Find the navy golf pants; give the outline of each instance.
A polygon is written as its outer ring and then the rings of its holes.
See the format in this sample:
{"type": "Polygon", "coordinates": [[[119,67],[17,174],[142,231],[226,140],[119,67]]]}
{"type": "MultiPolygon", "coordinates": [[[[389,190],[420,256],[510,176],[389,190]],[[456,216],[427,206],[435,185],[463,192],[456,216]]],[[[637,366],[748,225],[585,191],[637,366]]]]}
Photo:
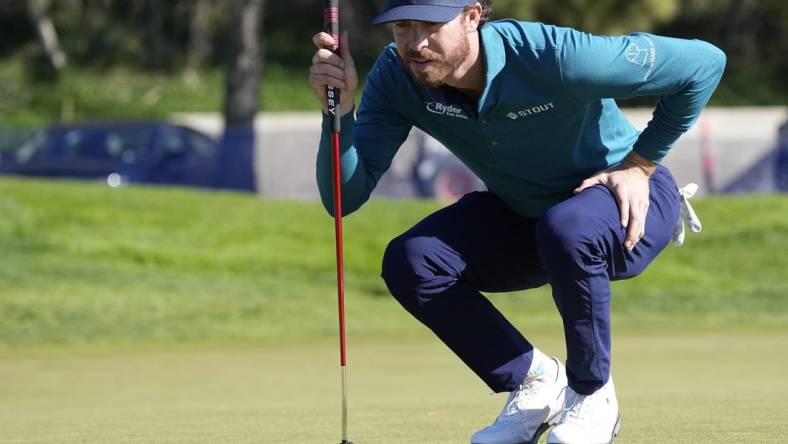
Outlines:
{"type": "Polygon", "coordinates": [[[618,205],[612,193],[602,185],[589,188],[557,205],[538,218],[527,218],[516,215],[492,192],[472,192],[455,203],[432,214],[390,243],[383,257],[382,275],[390,291],[403,307],[429,328],[495,392],[512,391],[522,383],[531,363],[533,346],[480,292],[506,292],[551,285],[554,301],[563,320],[567,355],[566,368],[570,386],[579,394],[590,394],[605,384],[609,378],[611,356],[610,281],[630,278],[640,274],[669,242],[679,216],[680,200],[675,181],[665,167],[660,166],[650,180],[650,202],[644,236],[631,253],[623,247],[626,229],[621,226],[618,205]]]}

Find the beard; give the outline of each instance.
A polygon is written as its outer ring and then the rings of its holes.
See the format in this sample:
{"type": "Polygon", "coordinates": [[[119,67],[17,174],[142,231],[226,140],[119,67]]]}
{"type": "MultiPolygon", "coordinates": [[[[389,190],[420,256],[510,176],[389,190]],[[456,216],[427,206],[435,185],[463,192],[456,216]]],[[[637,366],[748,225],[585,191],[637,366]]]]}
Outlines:
{"type": "Polygon", "coordinates": [[[460,37],[458,45],[450,52],[445,57],[426,48],[420,51],[413,51],[406,49],[403,51],[399,51],[401,61],[416,82],[422,85],[429,87],[436,88],[446,84],[446,79],[460,67],[465,62],[469,55],[470,51],[470,46],[468,40],[460,37]],[[416,60],[421,61],[429,61],[430,63],[425,66],[421,66],[416,60]]]}

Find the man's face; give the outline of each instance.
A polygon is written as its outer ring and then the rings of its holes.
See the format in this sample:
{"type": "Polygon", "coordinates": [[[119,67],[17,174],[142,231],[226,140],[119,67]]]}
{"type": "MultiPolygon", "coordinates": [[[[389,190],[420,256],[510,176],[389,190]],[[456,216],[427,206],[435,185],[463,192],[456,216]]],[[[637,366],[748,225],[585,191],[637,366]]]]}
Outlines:
{"type": "Polygon", "coordinates": [[[465,30],[464,22],[467,18],[466,14],[462,13],[451,22],[441,23],[414,21],[400,21],[393,24],[394,39],[397,45],[401,61],[418,83],[431,87],[438,87],[445,84],[450,75],[456,71],[468,58],[470,51],[468,36],[465,30]]]}

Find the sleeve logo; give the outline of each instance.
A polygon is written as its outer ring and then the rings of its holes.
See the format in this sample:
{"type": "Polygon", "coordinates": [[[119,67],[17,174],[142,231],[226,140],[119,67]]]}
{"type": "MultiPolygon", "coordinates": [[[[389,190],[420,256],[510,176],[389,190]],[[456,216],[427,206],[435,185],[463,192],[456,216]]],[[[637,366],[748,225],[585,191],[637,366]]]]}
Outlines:
{"type": "Polygon", "coordinates": [[[648,50],[645,48],[641,48],[637,43],[632,43],[627,47],[626,52],[626,57],[628,61],[632,63],[640,66],[644,66],[648,60],[648,50]]]}
{"type": "Polygon", "coordinates": [[[656,62],[656,48],[653,41],[647,36],[643,36],[644,42],[640,42],[641,45],[633,42],[625,49],[625,58],[631,63],[637,65],[646,69],[646,72],[642,80],[645,81],[650,78],[655,68],[656,62]]]}

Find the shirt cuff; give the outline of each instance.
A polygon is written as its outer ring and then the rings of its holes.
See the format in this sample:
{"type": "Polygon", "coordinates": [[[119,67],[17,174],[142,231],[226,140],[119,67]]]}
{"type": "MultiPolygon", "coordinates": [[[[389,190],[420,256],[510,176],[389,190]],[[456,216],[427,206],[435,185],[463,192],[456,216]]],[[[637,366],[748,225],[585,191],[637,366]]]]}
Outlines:
{"type": "MultiPolygon", "coordinates": [[[[340,151],[343,152],[350,148],[353,144],[353,138],[352,136],[355,123],[355,107],[352,110],[340,118],[340,151]]],[[[333,130],[331,126],[329,116],[324,112],[322,112],[322,130],[324,134],[331,134],[333,130]]]]}

